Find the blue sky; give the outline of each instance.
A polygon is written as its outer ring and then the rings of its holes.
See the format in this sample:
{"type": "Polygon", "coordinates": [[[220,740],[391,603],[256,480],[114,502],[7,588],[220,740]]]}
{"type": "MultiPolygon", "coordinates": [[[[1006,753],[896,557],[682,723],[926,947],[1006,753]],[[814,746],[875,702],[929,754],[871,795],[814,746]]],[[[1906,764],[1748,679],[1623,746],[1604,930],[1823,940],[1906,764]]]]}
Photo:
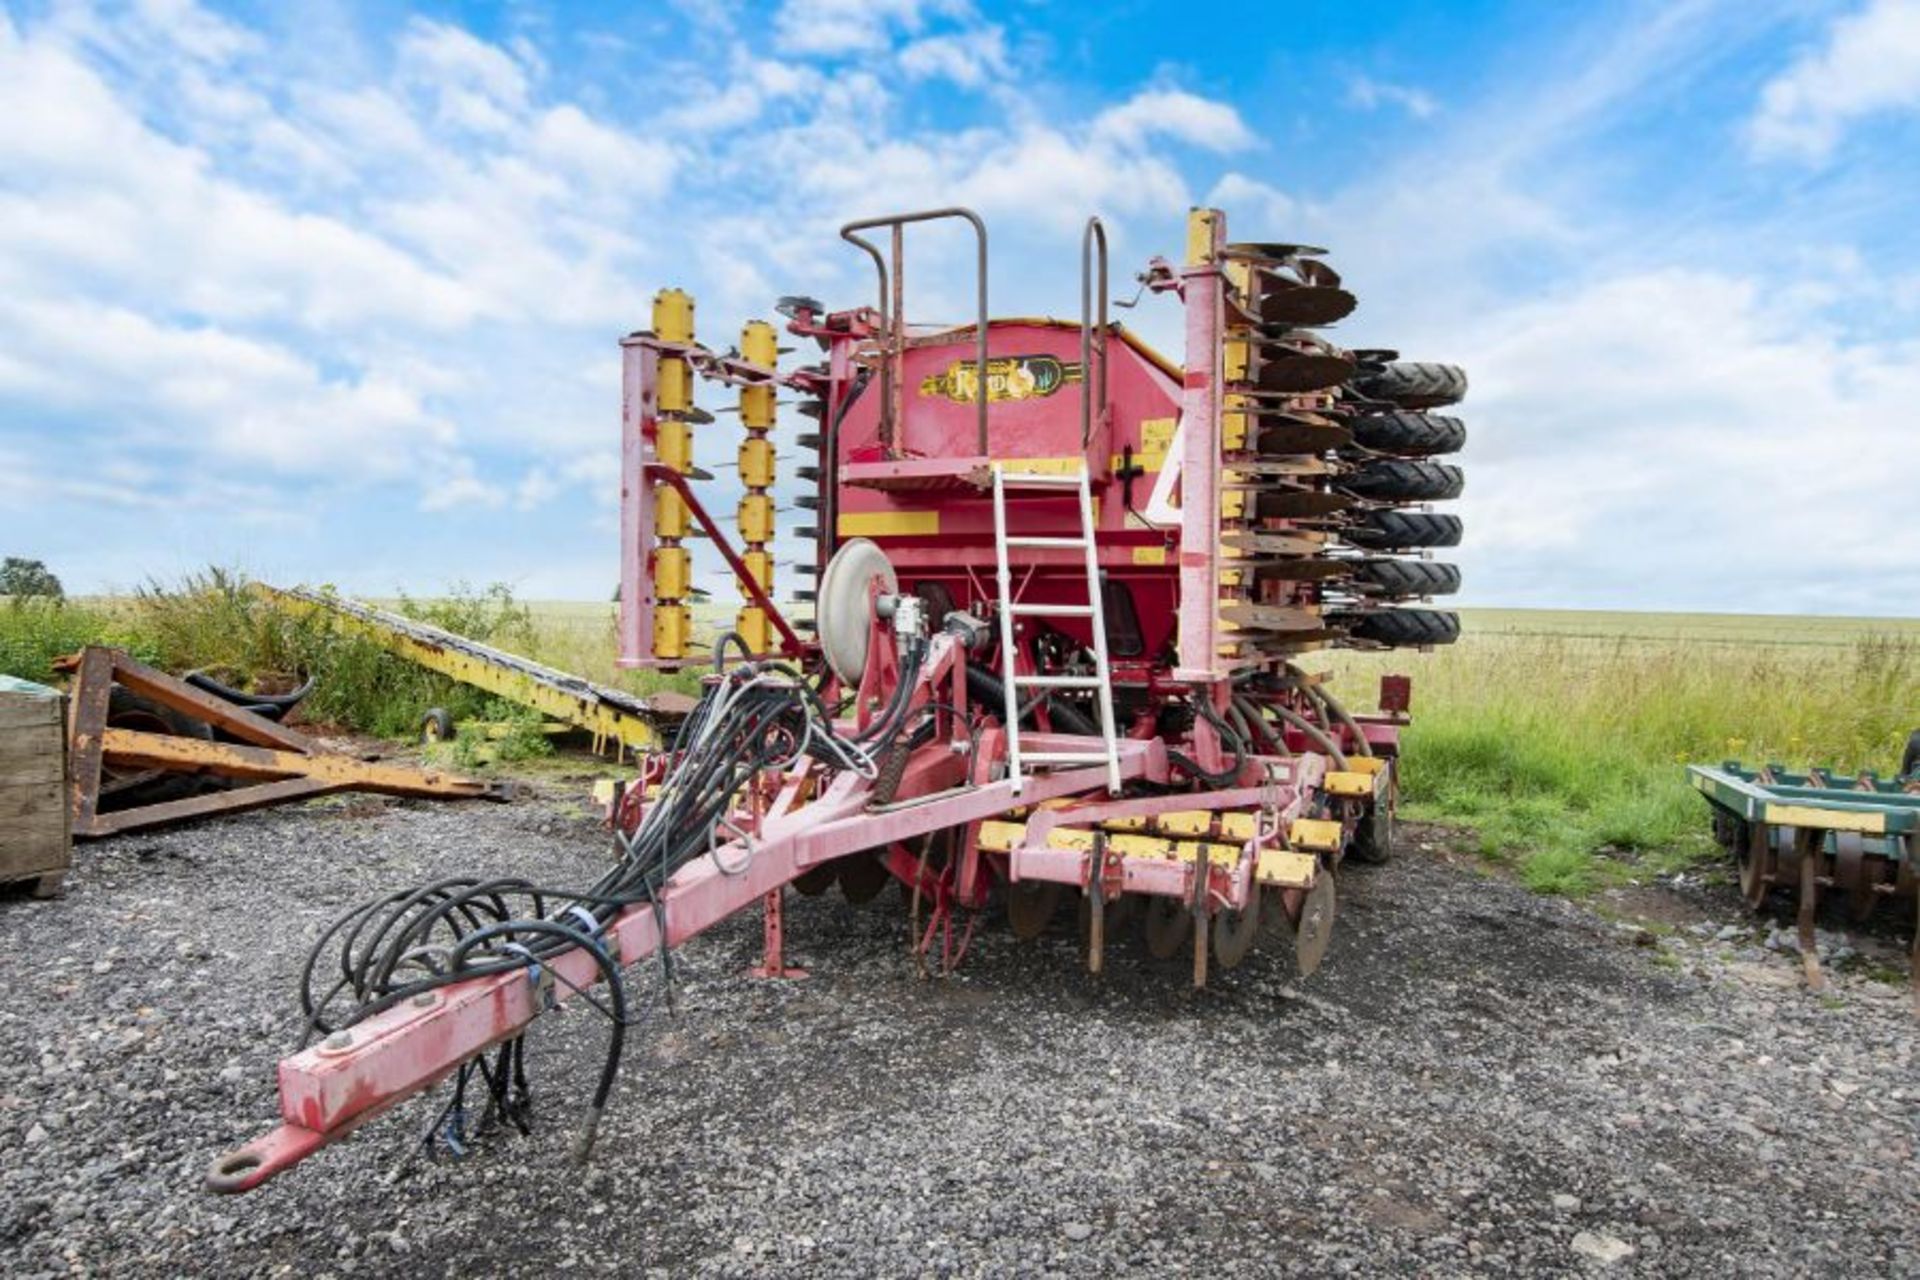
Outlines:
{"type": "MultiPolygon", "coordinates": [[[[652,291],[676,283],[698,296],[701,337],[722,346],[786,292],[860,303],[872,286],[833,228],[861,214],[960,202],[980,208],[995,236],[995,311],[1074,313],[1079,222],[1092,211],[1109,220],[1120,280],[1155,253],[1174,253],[1189,204],[1219,203],[1238,237],[1323,243],[1363,303],[1339,338],[1469,366],[1466,604],[1920,615],[1920,236],[1920,0],[1697,0],[1643,5],[987,3],[982,0],[694,0],[644,5],[0,4],[0,393],[0,552],[43,557],[78,591],[125,586],[209,562],[375,595],[503,579],[530,597],[606,598],[616,576],[617,337],[646,323],[652,291]]],[[[970,264],[957,240],[918,240],[912,314],[962,318],[970,264]]],[[[696,445],[709,466],[732,458],[738,430],[723,415],[696,445]]],[[[1177,314],[1146,307],[1129,320],[1176,352],[1177,314]]]]}

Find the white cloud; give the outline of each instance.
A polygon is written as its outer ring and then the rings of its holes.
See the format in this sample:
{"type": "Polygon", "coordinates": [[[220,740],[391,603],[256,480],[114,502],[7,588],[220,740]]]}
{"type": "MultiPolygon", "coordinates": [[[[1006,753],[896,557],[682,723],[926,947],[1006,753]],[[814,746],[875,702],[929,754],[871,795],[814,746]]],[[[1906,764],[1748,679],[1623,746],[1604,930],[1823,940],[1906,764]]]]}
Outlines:
{"type": "Polygon", "coordinates": [[[1814,610],[1831,609],[1833,587],[1856,593],[1849,607],[1861,612],[1904,613],[1907,603],[1789,570],[1810,555],[1900,588],[1920,561],[1920,530],[1888,520],[1880,504],[1860,501],[1861,468],[1870,458],[1876,490],[1905,493],[1920,487],[1920,452],[1907,447],[1904,407],[1920,397],[1920,343],[1847,341],[1759,282],[1716,272],[1664,268],[1619,276],[1473,318],[1439,347],[1408,354],[1466,363],[1475,388],[1461,411],[1470,423],[1468,537],[1461,553],[1482,590],[1505,602],[1549,604],[1579,591],[1601,606],[1814,610]]]}
{"type": "Polygon", "coordinates": [[[1818,162],[1831,154],[1849,123],[1876,113],[1920,109],[1920,0],[1870,0],[1866,7],[1834,21],[1821,48],[1804,51],[1791,66],[1764,86],[1756,113],[1748,124],[1748,142],[1755,153],[1764,156],[1793,156],[1818,162]]]}
{"type": "Polygon", "coordinates": [[[1222,153],[1251,147],[1256,140],[1233,106],[1179,90],[1161,89],[1141,92],[1124,103],[1101,112],[1094,122],[1093,133],[1095,138],[1137,148],[1155,135],[1222,153]]]}
{"type": "Polygon", "coordinates": [[[458,27],[414,19],[398,44],[398,59],[402,81],[435,97],[440,120],[468,129],[491,133],[505,132],[526,111],[531,89],[527,68],[509,52],[482,41],[458,27]]]}
{"type": "Polygon", "coordinates": [[[927,37],[907,44],[898,54],[898,65],[909,77],[917,79],[944,78],[964,88],[976,88],[1008,74],[1009,69],[1003,28],[987,26],[973,30],[927,37]]]}
{"type": "Polygon", "coordinates": [[[0,41],[0,118],[35,121],[34,128],[0,130],[0,280],[57,294],[87,282],[111,282],[113,293],[157,306],[184,307],[223,321],[276,316],[311,324],[347,323],[377,315],[438,328],[465,323],[482,304],[461,282],[434,272],[379,238],[333,219],[294,212],[216,176],[207,154],[159,136],[131,113],[105,82],[74,55],[51,43],[0,41]]]}
{"type": "Polygon", "coordinates": [[[1279,189],[1235,171],[1229,171],[1218,180],[1205,199],[1206,206],[1230,211],[1236,218],[1235,225],[1247,233],[1247,238],[1271,239],[1284,234],[1282,229],[1295,219],[1298,210],[1295,201],[1279,189]]]}
{"type": "Polygon", "coordinates": [[[1355,75],[1350,80],[1348,90],[1348,103],[1367,110],[1374,110],[1382,106],[1393,106],[1399,108],[1415,119],[1426,119],[1438,112],[1438,103],[1429,93],[1418,88],[1377,80],[1364,75],[1355,75]]]}
{"type": "Polygon", "coordinates": [[[330,377],[293,350],[215,328],[165,324],[124,309],[76,301],[0,299],[0,319],[18,360],[0,369],[0,402],[27,400],[41,407],[43,416],[80,417],[115,423],[118,444],[174,457],[188,470],[208,466],[257,471],[260,477],[396,479],[447,455],[457,440],[453,425],[430,412],[411,389],[379,374],[330,377]]]}
{"type": "Polygon", "coordinates": [[[823,76],[811,66],[755,57],[741,48],[734,49],[719,83],[705,83],[689,92],[686,102],[669,110],[660,120],[664,131],[669,134],[683,131],[706,133],[737,129],[758,121],[770,104],[820,93],[823,87],[823,76]]]}
{"type": "Polygon", "coordinates": [[[960,0],[784,0],[774,18],[775,42],[783,51],[795,54],[834,57],[883,51],[890,46],[895,28],[916,34],[931,14],[960,15],[970,12],[970,6],[960,0]]]}

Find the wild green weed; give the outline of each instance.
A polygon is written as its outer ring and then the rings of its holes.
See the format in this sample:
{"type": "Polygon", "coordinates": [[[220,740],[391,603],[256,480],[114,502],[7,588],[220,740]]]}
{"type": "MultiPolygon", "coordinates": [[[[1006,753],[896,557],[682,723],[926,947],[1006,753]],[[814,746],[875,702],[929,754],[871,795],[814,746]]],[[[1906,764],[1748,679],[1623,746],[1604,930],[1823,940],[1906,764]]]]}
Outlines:
{"type": "Polygon", "coordinates": [[[1472,635],[1436,654],[1340,659],[1338,687],[1363,706],[1359,691],[1383,669],[1414,675],[1413,723],[1404,738],[1403,791],[1411,816],[1462,822],[1475,828],[1485,855],[1515,862],[1524,879],[1542,892],[1581,893],[1635,869],[1667,870],[1713,854],[1704,804],[1686,783],[1684,764],[1735,759],[1891,772],[1908,731],[1920,723],[1920,644],[1910,635],[1868,633],[1825,645],[1634,636],[1472,635]]]}

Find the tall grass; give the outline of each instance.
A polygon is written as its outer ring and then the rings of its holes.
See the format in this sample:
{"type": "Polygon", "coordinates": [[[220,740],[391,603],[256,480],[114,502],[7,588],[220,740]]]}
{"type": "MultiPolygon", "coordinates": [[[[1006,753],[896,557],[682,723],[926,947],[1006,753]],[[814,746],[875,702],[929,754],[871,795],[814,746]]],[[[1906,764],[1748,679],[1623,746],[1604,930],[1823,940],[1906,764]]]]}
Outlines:
{"type": "MultiPolygon", "coordinates": [[[[528,712],[398,658],[324,611],[291,612],[251,589],[245,576],[215,567],[170,584],[150,583],[128,596],[92,602],[10,601],[0,606],[0,671],[43,682],[54,681],[53,659],[91,643],[111,644],[174,673],[202,669],[235,686],[262,692],[282,692],[313,675],[316,687],[300,708],[304,719],[395,739],[414,737],[428,708],[443,707],[457,720],[522,720],[528,712]]],[[[400,598],[397,611],[466,637],[610,683],[644,686],[661,682],[613,670],[613,618],[609,609],[593,624],[548,630],[504,585],[475,589],[461,584],[441,599],[400,598]]]]}
{"type": "Polygon", "coordinates": [[[1427,656],[1351,657],[1337,663],[1350,697],[1380,670],[1404,670],[1415,677],[1414,719],[1405,741],[1403,791],[1411,814],[1470,824],[1487,856],[1514,859],[1528,884],[1547,892],[1582,893],[1632,862],[1667,869],[1710,851],[1704,807],[1686,783],[1682,763],[1738,759],[1892,772],[1908,732],[1920,722],[1920,643],[1909,636],[1871,633],[1818,646],[1669,638],[1469,635],[1452,649],[1427,656]]]}

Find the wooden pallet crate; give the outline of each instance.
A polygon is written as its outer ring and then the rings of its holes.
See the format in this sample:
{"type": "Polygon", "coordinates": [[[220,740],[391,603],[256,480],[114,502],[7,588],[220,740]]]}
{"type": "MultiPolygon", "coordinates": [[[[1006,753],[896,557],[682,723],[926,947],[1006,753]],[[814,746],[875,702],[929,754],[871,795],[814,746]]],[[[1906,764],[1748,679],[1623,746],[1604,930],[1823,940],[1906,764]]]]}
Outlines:
{"type": "Polygon", "coordinates": [[[71,845],[66,744],[66,698],[59,691],[12,677],[0,676],[0,883],[31,881],[34,896],[57,896],[70,863],[71,845]]]}

